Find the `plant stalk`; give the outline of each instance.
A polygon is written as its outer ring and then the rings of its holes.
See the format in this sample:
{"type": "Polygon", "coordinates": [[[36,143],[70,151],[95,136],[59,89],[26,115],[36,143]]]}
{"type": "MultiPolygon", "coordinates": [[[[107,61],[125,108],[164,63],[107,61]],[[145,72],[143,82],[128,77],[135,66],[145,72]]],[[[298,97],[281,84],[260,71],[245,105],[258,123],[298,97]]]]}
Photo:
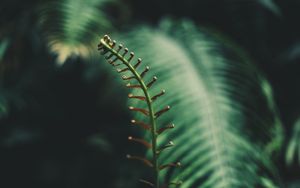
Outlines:
{"type": "Polygon", "coordinates": [[[116,51],[109,46],[103,39],[101,39],[101,43],[112,53],[116,56],[126,65],[136,78],[140,85],[146,98],[146,100],[149,112],[150,121],[151,127],[152,147],[152,151],[153,157],[152,161],[153,165],[154,181],[154,184],[155,188],[160,188],[159,173],[159,168],[157,150],[157,127],[155,119],[154,111],[151,98],[149,94],[148,89],[145,83],[140,75],[130,63],[122,56],[116,51]]]}

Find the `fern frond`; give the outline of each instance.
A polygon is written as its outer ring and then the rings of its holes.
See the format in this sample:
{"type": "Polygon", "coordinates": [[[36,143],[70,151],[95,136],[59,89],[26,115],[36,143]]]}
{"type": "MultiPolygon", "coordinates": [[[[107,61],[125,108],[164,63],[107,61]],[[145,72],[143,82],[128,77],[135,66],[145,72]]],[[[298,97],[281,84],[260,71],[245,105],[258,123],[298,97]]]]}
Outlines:
{"type": "Polygon", "coordinates": [[[98,38],[98,34],[107,31],[112,30],[113,27],[110,20],[109,20],[104,8],[108,5],[117,2],[113,0],[55,0],[44,4],[40,11],[40,17],[39,22],[51,52],[58,55],[57,59],[58,63],[63,63],[68,58],[74,56],[79,56],[84,58],[89,56],[98,38]]]}
{"type": "Polygon", "coordinates": [[[180,162],[165,164],[160,164],[158,160],[159,155],[166,149],[173,146],[173,141],[166,145],[162,147],[158,147],[158,136],[163,132],[161,129],[157,130],[157,119],[165,113],[170,110],[170,106],[167,106],[161,110],[155,111],[153,105],[154,100],[163,95],[159,93],[153,96],[150,95],[149,91],[152,86],[156,81],[158,77],[154,76],[151,80],[147,82],[144,78],[148,72],[151,67],[147,66],[140,72],[136,69],[140,67],[142,61],[139,57],[134,65],[130,63],[133,61],[134,56],[133,52],[129,53],[129,58],[125,58],[129,51],[126,47],[125,49],[121,44],[116,47],[116,41],[112,41],[106,34],[100,41],[98,48],[101,52],[112,66],[117,67],[123,67],[121,68],[116,68],[118,73],[127,74],[122,76],[122,80],[127,80],[131,81],[126,85],[129,88],[137,88],[142,90],[143,95],[139,94],[138,95],[130,94],[128,96],[129,99],[136,99],[143,102],[147,104],[147,108],[139,108],[130,106],[129,109],[132,111],[138,112],[147,118],[149,122],[149,124],[144,121],[140,121],[132,120],[131,122],[142,127],[146,130],[151,132],[151,143],[147,142],[146,140],[129,136],[128,139],[141,144],[152,151],[152,160],[149,160],[143,157],[127,155],[127,159],[135,159],[141,161],[154,170],[154,182],[152,183],[145,180],[140,181],[152,187],[158,188],[160,187],[159,176],[161,170],[171,167],[176,167],[180,166],[180,162]],[[130,83],[134,82],[129,80],[135,80],[136,83],[132,84],[130,83]],[[129,72],[131,75],[127,76],[129,72]]]}
{"type": "Polygon", "coordinates": [[[299,166],[300,162],[300,119],[297,119],[297,120],[294,125],[292,132],[293,133],[289,141],[287,149],[285,159],[286,157],[286,162],[289,166],[290,165],[296,160],[299,166]]]}
{"type": "MultiPolygon", "coordinates": [[[[179,172],[171,169],[162,172],[161,177],[162,181],[170,181],[170,179],[181,179],[184,183],[179,187],[184,188],[199,187],[204,188],[224,188],[267,187],[264,185],[278,184],[276,171],[266,151],[275,136],[274,131],[281,124],[277,122],[278,117],[270,103],[273,99],[265,94],[264,87],[268,83],[264,78],[245,56],[240,53],[234,46],[227,43],[205,30],[199,30],[189,22],[183,21],[179,23],[167,21],[162,23],[162,30],[155,30],[145,27],[139,28],[124,36],[123,40],[146,59],[152,70],[156,72],[159,81],[150,93],[159,93],[162,88],[173,91],[165,94],[164,100],[152,103],[155,109],[163,108],[168,105],[177,105],[166,116],[158,119],[160,125],[168,125],[170,121],[176,122],[176,129],[166,134],[161,134],[160,143],[166,143],[172,139],[176,145],[176,149],[166,150],[159,156],[159,160],[181,161],[183,165],[179,172]]],[[[142,101],[137,101],[136,106],[142,106],[142,101]]],[[[140,114],[139,119],[144,117],[140,114]]]]}

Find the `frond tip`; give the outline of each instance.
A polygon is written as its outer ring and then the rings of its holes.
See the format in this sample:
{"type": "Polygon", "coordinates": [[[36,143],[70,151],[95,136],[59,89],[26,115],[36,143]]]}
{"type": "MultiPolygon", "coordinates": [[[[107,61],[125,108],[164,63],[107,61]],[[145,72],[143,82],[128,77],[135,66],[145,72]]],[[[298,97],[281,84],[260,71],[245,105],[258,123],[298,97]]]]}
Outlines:
{"type": "Polygon", "coordinates": [[[154,184],[148,181],[142,179],[138,180],[142,183],[143,183],[151,187],[154,187],[154,184]]]}
{"type": "Polygon", "coordinates": [[[152,158],[153,159],[149,160],[143,157],[127,155],[127,159],[133,159],[141,161],[153,170],[154,176],[154,183],[150,183],[149,181],[141,180],[140,181],[145,184],[149,185],[151,187],[159,188],[160,186],[159,176],[160,171],[169,167],[178,167],[181,165],[180,162],[166,164],[164,165],[159,164],[158,157],[165,149],[170,148],[174,145],[172,141],[165,145],[159,148],[158,147],[157,139],[159,135],[167,130],[174,128],[174,124],[158,129],[157,130],[157,126],[156,119],[170,110],[170,106],[167,106],[159,111],[155,111],[152,104],[157,99],[165,94],[165,90],[161,90],[161,92],[152,96],[150,94],[148,90],[155,85],[157,81],[157,77],[153,76],[151,80],[144,81],[144,78],[151,68],[148,66],[144,67],[140,73],[137,69],[142,63],[142,59],[138,58],[133,66],[131,63],[135,55],[133,51],[129,53],[129,49],[123,46],[122,44],[116,45],[116,41],[110,39],[109,35],[105,35],[100,41],[100,44],[98,45],[98,49],[102,55],[105,55],[105,59],[114,67],[121,67],[116,69],[116,71],[121,74],[127,74],[125,75],[121,75],[122,80],[127,81],[131,81],[132,83],[127,82],[126,87],[128,88],[137,89],[141,89],[144,95],[138,94],[138,95],[130,93],[128,96],[129,99],[136,99],[147,103],[147,109],[137,107],[129,106],[129,110],[140,113],[144,115],[149,119],[149,124],[142,121],[131,120],[132,125],[137,125],[141,127],[145,130],[151,132],[151,143],[139,138],[135,138],[129,135],[128,140],[139,143],[143,145],[147,148],[152,150],[152,158]],[[129,58],[125,56],[129,54],[129,58]]]}
{"type": "Polygon", "coordinates": [[[150,167],[153,167],[152,161],[151,163],[148,159],[138,156],[134,156],[127,154],[126,156],[128,159],[132,159],[137,160],[142,162],[146,165],[150,167]]]}
{"type": "Polygon", "coordinates": [[[143,139],[137,138],[135,138],[131,136],[129,136],[128,139],[130,141],[136,142],[141,144],[145,146],[147,148],[152,148],[152,144],[151,144],[143,139]]]}

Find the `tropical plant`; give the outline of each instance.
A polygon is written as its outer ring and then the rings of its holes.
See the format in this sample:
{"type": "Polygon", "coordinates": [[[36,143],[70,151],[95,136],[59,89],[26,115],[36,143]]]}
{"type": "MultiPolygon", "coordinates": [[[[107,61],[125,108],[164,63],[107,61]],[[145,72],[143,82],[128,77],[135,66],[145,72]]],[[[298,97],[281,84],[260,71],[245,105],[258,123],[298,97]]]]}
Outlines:
{"type": "MultiPolygon", "coordinates": [[[[197,187],[201,186],[214,187],[254,187],[263,186],[267,183],[275,186],[266,176],[271,175],[275,180],[277,175],[265,149],[277,139],[274,129],[280,131],[280,122],[270,103],[273,99],[265,89],[270,87],[267,82],[253,66],[247,58],[228,43],[224,43],[217,37],[204,30],[197,30],[191,23],[184,21],[177,23],[166,21],[162,23],[163,31],[157,31],[147,28],[141,28],[128,34],[126,43],[134,47],[139,54],[148,59],[148,65],[155,71],[157,76],[153,81],[159,78],[158,89],[165,88],[170,93],[162,100],[154,103],[156,109],[161,108],[169,104],[176,105],[175,109],[171,110],[168,117],[160,119],[160,124],[167,125],[172,119],[177,125],[177,130],[160,136],[163,144],[173,139],[178,147],[160,154],[159,159],[163,161],[182,161],[184,165],[179,172],[171,170],[164,173],[161,178],[168,181],[173,178],[186,182],[180,187],[197,187]],[[261,117],[255,113],[264,112],[266,116],[261,117]],[[260,141],[257,137],[257,131],[261,134],[260,141]],[[247,168],[242,172],[238,169],[243,169],[246,164],[247,168]],[[254,95],[248,91],[255,91],[254,95]],[[233,124],[236,120],[239,124],[233,124]],[[259,173],[264,173],[258,176],[259,173]],[[255,98],[249,96],[256,96],[255,98]]],[[[153,94],[159,92],[154,88],[150,89],[153,94]]],[[[122,74],[130,68],[119,70],[122,74]]],[[[138,92],[129,96],[139,96],[138,92]]],[[[106,58],[112,58],[116,52],[106,58]]],[[[144,73],[149,69],[139,70],[144,73]]],[[[110,63],[114,64],[117,58],[110,63]]],[[[125,54],[129,51],[125,50],[125,54]]]]}
{"type": "Polygon", "coordinates": [[[5,175],[0,183],[1,187],[20,187],[20,185],[34,187],[58,187],[87,188],[92,187],[131,188],[144,186],[148,187],[213,188],[252,188],[299,187],[299,115],[299,89],[295,86],[300,79],[298,34],[300,30],[294,27],[298,17],[300,4],[291,0],[282,2],[273,0],[238,1],[230,0],[219,1],[197,0],[180,1],[90,0],[78,0],[48,1],[32,0],[26,1],[1,1],[0,58],[0,132],[1,170],[5,175]],[[107,59],[108,65],[96,51],[97,43],[106,33],[127,47],[121,46],[106,36],[100,42],[99,49],[107,59]],[[126,154],[128,159],[137,159],[150,166],[150,170],[139,164],[125,160],[126,154]],[[111,72],[109,64],[117,68],[117,73],[111,72]],[[135,141],[145,147],[130,144],[135,141]],[[132,126],[125,126],[131,119],[132,126]],[[129,94],[125,87],[133,89],[129,94]],[[115,74],[121,74],[121,80],[115,74]]]}

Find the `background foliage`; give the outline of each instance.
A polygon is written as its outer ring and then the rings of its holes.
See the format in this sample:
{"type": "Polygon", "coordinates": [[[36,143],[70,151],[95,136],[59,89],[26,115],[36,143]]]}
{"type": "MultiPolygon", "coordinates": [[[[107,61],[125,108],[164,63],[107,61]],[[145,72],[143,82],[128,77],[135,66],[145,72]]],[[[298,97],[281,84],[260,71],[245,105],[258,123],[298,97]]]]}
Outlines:
{"type": "Polygon", "coordinates": [[[300,187],[299,158],[299,141],[300,89],[296,86],[300,80],[299,30],[298,25],[300,2],[292,0],[187,0],[183,2],[176,0],[145,1],[137,0],[65,0],[61,1],[35,0],[5,0],[0,2],[0,154],[1,187],[63,187],[82,188],[105,187],[128,188],[139,187],[138,178],[151,176],[141,164],[127,161],[124,156],[128,153],[146,153],[139,146],[126,142],[128,135],[142,135],[138,129],[129,127],[131,115],[126,108],[128,104],[142,105],[126,99],[127,91],[118,77],[97,53],[96,46],[100,37],[107,33],[129,47],[151,67],[151,72],[159,78],[152,92],[167,89],[166,95],[155,104],[157,109],[169,104],[174,108],[158,122],[162,125],[173,121],[177,128],[162,137],[161,143],[173,140],[177,146],[160,157],[162,161],[183,161],[182,169],[165,171],[161,180],[181,179],[186,183],[181,187],[284,187],[293,188],[300,187]]]}

